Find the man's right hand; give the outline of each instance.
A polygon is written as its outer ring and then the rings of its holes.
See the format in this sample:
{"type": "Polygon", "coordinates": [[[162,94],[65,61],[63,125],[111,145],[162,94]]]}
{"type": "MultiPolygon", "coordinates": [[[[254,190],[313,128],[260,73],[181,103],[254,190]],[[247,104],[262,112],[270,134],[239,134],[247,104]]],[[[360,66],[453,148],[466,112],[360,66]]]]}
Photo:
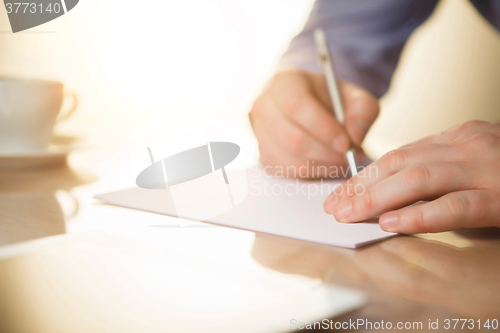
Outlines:
{"type": "Polygon", "coordinates": [[[344,168],[347,164],[343,154],[350,146],[350,141],[360,151],[360,146],[368,130],[379,114],[379,104],[377,98],[361,87],[344,81],[339,82],[345,110],[345,127],[339,124],[335,119],[324,75],[297,70],[290,70],[277,73],[265,90],[254,103],[249,116],[255,134],[258,140],[261,158],[261,162],[266,166],[271,166],[271,171],[278,172],[277,166],[285,169],[290,166],[298,169],[303,166],[309,165],[308,175],[311,175],[312,167],[315,168],[314,177],[328,177],[328,172],[324,174],[325,168],[317,168],[324,165],[328,171],[330,166],[340,166],[344,168]],[[322,171],[318,176],[317,170],[322,171]]]}

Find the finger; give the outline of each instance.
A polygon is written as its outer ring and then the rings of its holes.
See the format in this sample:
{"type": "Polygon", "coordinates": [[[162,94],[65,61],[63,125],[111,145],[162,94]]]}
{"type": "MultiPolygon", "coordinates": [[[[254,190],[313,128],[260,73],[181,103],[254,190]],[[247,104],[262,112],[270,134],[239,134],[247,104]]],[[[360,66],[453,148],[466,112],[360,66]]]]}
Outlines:
{"type": "Polygon", "coordinates": [[[368,188],[390,177],[405,168],[418,163],[428,163],[434,161],[451,161],[459,157],[447,146],[435,144],[426,144],[418,146],[398,149],[388,153],[362,170],[354,177],[345,182],[344,184],[328,197],[326,205],[330,208],[330,213],[335,205],[339,202],[345,201],[355,194],[351,189],[360,188],[368,188]]]}
{"type": "Polygon", "coordinates": [[[311,143],[312,138],[307,138],[307,134],[284,117],[277,108],[273,100],[266,95],[256,100],[250,113],[250,119],[255,134],[258,140],[261,156],[267,161],[268,157],[279,162],[270,164],[268,160],[266,165],[285,165],[285,156],[288,161],[292,160],[289,155],[294,152],[300,159],[310,158],[314,160],[316,156],[328,162],[335,161],[340,157],[335,157],[336,153],[326,148],[321,147],[320,143],[311,143]],[[319,151],[316,155],[316,151],[310,148],[311,145],[319,146],[319,151]],[[301,149],[304,149],[306,156],[299,156],[302,154],[301,149]],[[271,153],[270,156],[266,156],[265,152],[271,153]],[[281,141],[277,146],[276,141],[281,141]],[[275,126],[279,124],[282,126],[275,126]]]}
{"type": "MultiPolygon", "coordinates": [[[[299,158],[290,154],[274,139],[264,139],[262,145],[259,141],[260,159],[262,163],[265,167],[266,172],[280,178],[328,178],[331,174],[331,165],[299,158]]],[[[346,163],[343,161],[339,161],[339,163],[346,163]]]]}
{"type": "Polygon", "coordinates": [[[392,176],[367,188],[350,189],[357,193],[346,200],[340,202],[334,208],[333,213],[337,220],[344,222],[357,222],[416,202],[431,197],[438,197],[447,193],[467,189],[472,187],[470,179],[462,168],[460,164],[452,163],[429,163],[425,164],[415,164],[406,168],[392,176]]]}
{"type": "MultiPolygon", "coordinates": [[[[345,110],[345,127],[350,138],[355,146],[360,146],[369,129],[379,114],[379,104],[378,99],[366,90],[354,84],[340,80],[339,83],[345,110]]],[[[313,85],[315,94],[327,109],[332,110],[333,109],[327,86],[326,81],[323,75],[315,76],[311,75],[311,81],[313,85]]]]}
{"type": "Polygon", "coordinates": [[[323,164],[335,164],[342,163],[343,159],[342,155],[332,150],[300,127],[293,123],[278,111],[272,99],[267,99],[263,102],[267,104],[263,107],[268,111],[261,121],[261,129],[256,130],[256,135],[260,134],[261,136],[269,138],[266,142],[277,141],[279,145],[283,149],[298,159],[303,160],[317,161],[323,164]]]}
{"type": "Polygon", "coordinates": [[[355,85],[344,82],[341,85],[341,89],[345,106],[345,126],[350,137],[355,146],[360,146],[373,122],[375,121],[379,113],[379,104],[378,99],[367,91],[355,85]]]}
{"type": "Polygon", "coordinates": [[[285,89],[276,92],[272,95],[277,106],[284,116],[298,126],[302,128],[326,146],[335,151],[341,153],[345,152],[349,148],[350,144],[349,139],[345,130],[336,120],[331,110],[327,109],[318,99],[314,94],[308,91],[295,92],[291,93],[285,89]]]}
{"type": "Polygon", "coordinates": [[[448,161],[456,157],[447,147],[440,145],[431,144],[405,148],[401,148],[388,153],[359,172],[356,176],[351,178],[344,183],[326,198],[324,205],[325,211],[331,214],[338,203],[342,202],[380,182],[381,182],[405,168],[414,164],[432,161],[448,161]]]}
{"type": "Polygon", "coordinates": [[[388,212],[380,217],[379,222],[382,228],[387,231],[409,234],[428,232],[438,232],[452,230],[462,228],[476,228],[494,226],[500,226],[500,204],[500,195],[488,190],[469,190],[449,193],[433,201],[420,205],[405,208],[395,211],[388,212]]]}

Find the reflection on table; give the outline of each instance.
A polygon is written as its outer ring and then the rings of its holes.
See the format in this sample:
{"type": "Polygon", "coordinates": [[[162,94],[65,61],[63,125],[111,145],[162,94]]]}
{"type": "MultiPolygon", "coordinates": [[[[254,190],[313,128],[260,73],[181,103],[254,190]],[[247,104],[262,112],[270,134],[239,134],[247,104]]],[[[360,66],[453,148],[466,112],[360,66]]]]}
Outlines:
{"type": "Polygon", "coordinates": [[[282,272],[322,279],[325,283],[338,282],[339,275],[366,285],[370,279],[384,291],[407,300],[443,306],[466,318],[497,318],[500,313],[500,229],[496,228],[478,230],[464,230],[454,233],[457,238],[466,238],[471,246],[459,247],[435,240],[427,240],[417,237],[402,236],[387,240],[359,250],[350,250],[346,251],[324,246],[266,235],[257,235],[252,252],[253,257],[264,266],[282,272]]]}
{"type": "Polygon", "coordinates": [[[93,181],[94,177],[79,174],[65,164],[58,167],[18,170],[0,170],[0,246],[7,245],[29,240],[65,233],[65,212],[57,197],[64,196],[72,203],[70,215],[75,214],[79,204],[72,199],[69,193],[72,188],[93,181]]]}

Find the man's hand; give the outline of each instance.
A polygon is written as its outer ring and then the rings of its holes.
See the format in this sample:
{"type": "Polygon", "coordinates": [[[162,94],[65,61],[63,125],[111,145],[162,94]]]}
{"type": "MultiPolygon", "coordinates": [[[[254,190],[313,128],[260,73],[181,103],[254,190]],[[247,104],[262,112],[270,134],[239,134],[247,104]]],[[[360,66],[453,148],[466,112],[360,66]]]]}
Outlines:
{"type": "MultiPolygon", "coordinates": [[[[253,129],[258,140],[262,163],[267,166],[284,168],[291,166],[298,169],[309,161],[309,167],[330,166],[345,166],[346,162],[343,153],[350,147],[350,140],[357,148],[361,144],[369,128],[377,117],[379,110],[379,104],[377,98],[365,90],[353,84],[345,82],[339,82],[345,109],[345,128],[338,123],[334,116],[325,80],[323,75],[296,70],[292,70],[278,73],[274,76],[267,88],[255,102],[249,116],[253,129]]],[[[327,174],[316,175],[315,176],[326,177],[327,174]]],[[[324,172],[324,168],[318,169],[324,172]]]]}
{"type": "Polygon", "coordinates": [[[471,121],[448,130],[438,135],[429,137],[388,153],[334,191],[325,201],[324,208],[329,213],[333,213],[337,220],[344,222],[357,222],[381,214],[379,222],[382,228],[388,231],[408,234],[426,232],[437,232],[462,228],[500,226],[500,125],[477,121],[471,121]],[[402,207],[424,200],[429,202],[403,208],[402,207]]]}

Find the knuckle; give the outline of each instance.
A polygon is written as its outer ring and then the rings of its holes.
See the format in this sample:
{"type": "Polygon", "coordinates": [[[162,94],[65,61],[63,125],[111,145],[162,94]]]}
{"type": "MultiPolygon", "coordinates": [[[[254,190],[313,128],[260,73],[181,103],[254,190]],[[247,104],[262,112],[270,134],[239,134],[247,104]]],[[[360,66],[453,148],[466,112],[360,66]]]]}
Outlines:
{"type": "Polygon", "coordinates": [[[406,169],[404,173],[404,183],[407,187],[412,188],[420,188],[431,180],[431,172],[427,166],[422,164],[412,166],[406,169]]]}
{"type": "Polygon", "coordinates": [[[383,161],[382,163],[384,168],[390,172],[388,173],[394,173],[402,169],[406,163],[408,159],[408,154],[406,149],[398,149],[389,152],[383,157],[383,161]]]}
{"type": "Polygon", "coordinates": [[[284,135],[284,144],[287,150],[293,154],[296,155],[300,156],[304,154],[307,150],[307,140],[306,135],[297,131],[287,131],[284,135]]]}
{"type": "Polygon", "coordinates": [[[477,127],[482,125],[487,124],[487,122],[478,120],[469,120],[471,121],[467,121],[459,125],[458,124],[457,130],[461,131],[466,130],[477,127]]]}
{"type": "Polygon", "coordinates": [[[455,126],[454,126],[443,132],[444,135],[448,135],[452,141],[456,142],[460,142],[464,141],[464,137],[467,140],[469,134],[470,134],[471,130],[476,129],[481,126],[488,123],[483,121],[475,120],[471,120],[455,126]]]}
{"type": "Polygon", "coordinates": [[[473,198],[464,196],[463,200],[466,204],[466,211],[470,218],[474,220],[480,220],[485,219],[491,209],[491,203],[488,197],[484,193],[473,198]]]}
{"type": "Polygon", "coordinates": [[[456,194],[458,195],[451,195],[445,196],[446,200],[443,201],[442,206],[442,210],[450,215],[454,220],[458,221],[462,221],[466,212],[467,212],[469,204],[468,204],[467,200],[464,196],[456,194]]]}
{"type": "Polygon", "coordinates": [[[498,137],[490,133],[478,133],[480,134],[475,134],[469,137],[465,140],[460,143],[464,148],[480,152],[486,150],[497,147],[499,143],[498,137]]]}
{"type": "Polygon", "coordinates": [[[498,141],[499,141],[497,136],[493,134],[489,133],[485,133],[485,134],[480,135],[478,139],[478,144],[479,144],[481,148],[486,149],[492,148],[495,147],[495,149],[498,145],[498,141]]]}
{"type": "Polygon", "coordinates": [[[412,209],[408,209],[403,216],[402,221],[406,221],[408,225],[412,226],[412,229],[418,231],[423,231],[427,229],[425,223],[423,210],[421,206],[416,206],[412,209]]]}
{"type": "Polygon", "coordinates": [[[266,122],[267,120],[265,119],[267,114],[271,111],[269,107],[268,106],[268,102],[265,97],[262,96],[255,100],[249,113],[249,116],[250,122],[253,128],[260,123],[266,122]]]}
{"type": "Polygon", "coordinates": [[[421,156],[427,156],[434,152],[435,151],[440,148],[440,145],[433,143],[430,143],[426,144],[421,144],[416,152],[416,154],[420,155],[421,156]]]}
{"type": "Polygon", "coordinates": [[[264,104],[263,97],[258,97],[254,102],[251,109],[250,114],[256,115],[261,113],[264,108],[264,104]]]}
{"type": "Polygon", "coordinates": [[[367,189],[361,199],[361,208],[360,206],[361,211],[366,210],[371,210],[375,208],[376,208],[375,196],[374,196],[372,191],[369,189],[367,189]]]}
{"type": "Polygon", "coordinates": [[[290,68],[290,69],[283,70],[278,72],[273,76],[273,80],[284,80],[289,81],[290,79],[290,77],[298,76],[302,76],[303,75],[303,71],[299,69],[294,68],[290,68]]]}
{"type": "Polygon", "coordinates": [[[350,190],[352,187],[352,179],[349,179],[349,180],[343,183],[342,186],[338,187],[335,191],[338,196],[339,196],[339,200],[343,200],[348,198],[348,197],[352,196],[352,192],[350,190]]]}
{"type": "Polygon", "coordinates": [[[283,103],[283,110],[282,110],[285,116],[289,118],[294,119],[299,111],[302,109],[306,101],[306,96],[303,94],[298,94],[294,96],[286,99],[283,103]]]}

